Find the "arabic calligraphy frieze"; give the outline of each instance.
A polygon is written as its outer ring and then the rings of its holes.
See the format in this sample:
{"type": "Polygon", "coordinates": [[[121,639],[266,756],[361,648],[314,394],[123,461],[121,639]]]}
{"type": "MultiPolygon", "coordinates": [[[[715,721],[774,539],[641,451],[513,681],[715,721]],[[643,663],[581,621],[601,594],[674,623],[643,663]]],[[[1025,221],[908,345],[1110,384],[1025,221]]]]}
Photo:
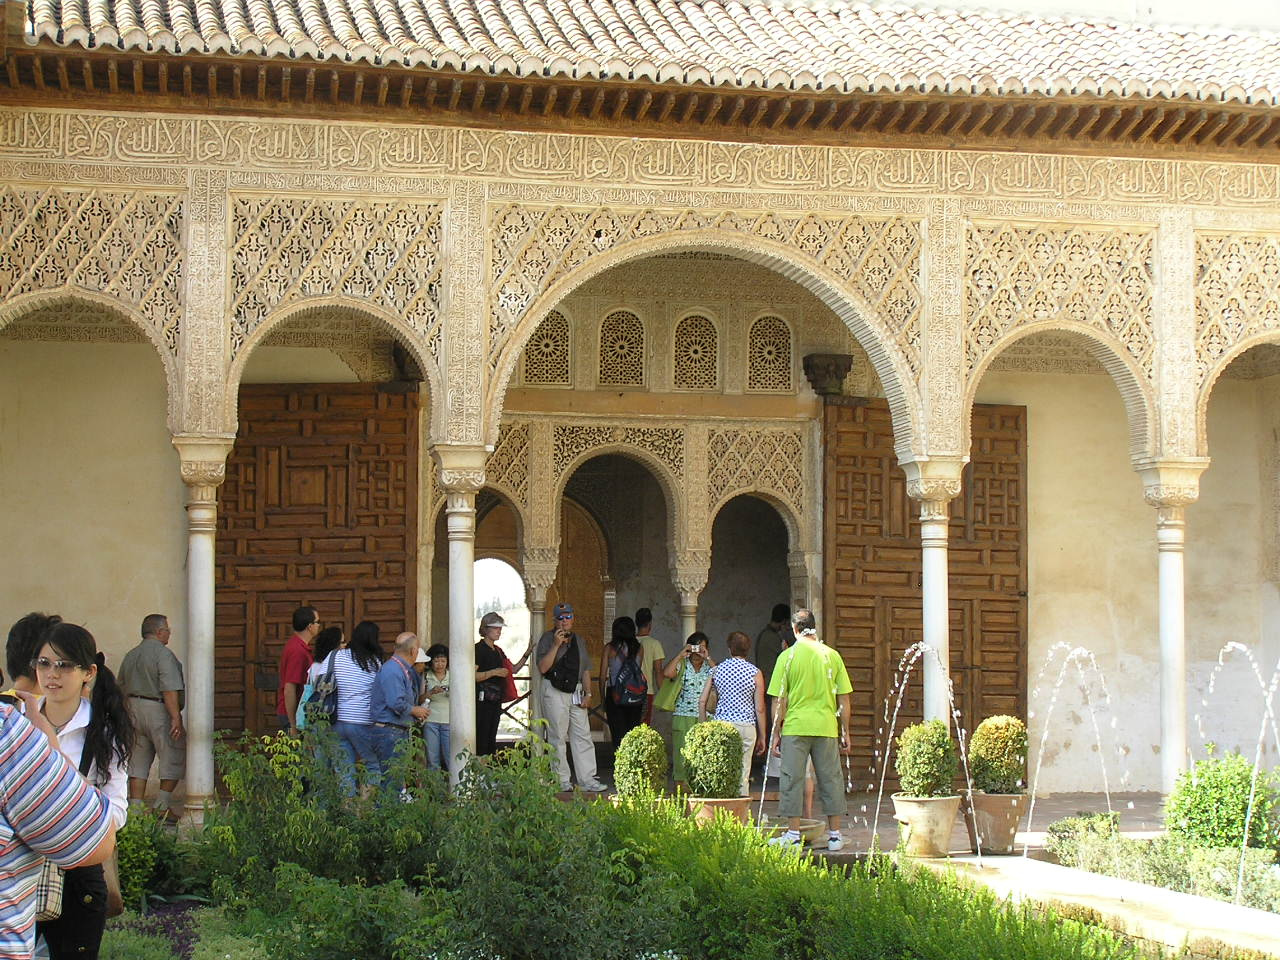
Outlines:
{"type": "Polygon", "coordinates": [[[780,192],[812,206],[812,195],[943,196],[1249,208],[1280,205],[1280,165],[959,151],[747,144],[435,128],[424,126],[283,119],[156,116],[10,108],[0,111],[0,158],[148,166],[196,165],[240,170],[425,177],[445,176],[580,187],[780,192]]]}

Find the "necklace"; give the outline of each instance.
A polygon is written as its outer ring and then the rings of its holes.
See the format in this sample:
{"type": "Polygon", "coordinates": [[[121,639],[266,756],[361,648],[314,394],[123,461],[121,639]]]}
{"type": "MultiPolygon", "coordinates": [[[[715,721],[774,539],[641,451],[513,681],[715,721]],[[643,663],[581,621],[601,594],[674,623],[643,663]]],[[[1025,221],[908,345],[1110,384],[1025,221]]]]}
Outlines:
{"type": "Polygon", "coordinates": [[[55,721],[48,715],[47,705],[41,711],[52,726],[56,734],[60,734],[64,729],[74,718],[74,713],[61,723],[55,721]]]}

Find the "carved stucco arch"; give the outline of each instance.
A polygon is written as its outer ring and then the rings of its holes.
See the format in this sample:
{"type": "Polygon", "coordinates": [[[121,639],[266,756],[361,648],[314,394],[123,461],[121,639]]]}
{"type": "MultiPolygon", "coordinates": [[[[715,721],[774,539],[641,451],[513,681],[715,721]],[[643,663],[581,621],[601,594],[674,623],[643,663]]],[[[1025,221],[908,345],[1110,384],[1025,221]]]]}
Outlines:
{"type": "Polygon", "coordinates": [[[487,443],[496,443],[506,391],[526,344],[546,314],[581,285],[612,268],[633,261],[664,254],[699,251],[724,254],[762,266],[794,282],[816,296],[841,319],[868,356],[876,372],[889,405],[898,449],[920,452],[923,421],[922,407],[915,377],[893,333],[856,291],[823,265],[798,257],[793,248],[781,243],[726,230],[704,230],[669,232],[622,243],[594,256],[539,292],[512,328],[495,365],[495,373],[486,393],[483,430],[487,443]]]}
{"type": "Polygon", "coordinates": [[[1214,387],[1229,365],[1236,359],[1254,347],[1267,344],[1280,344],[1280,329],[1267,329],[1258,331],[1242,339],[1222,354],[1206,372],[1201,386],[1196,396],[1195,413],[1196,445],[1196,456],[1209,457],[1209,439],[1207,429],[1207,410],[1214,387]]]}
{"type": "Polygon", "coordinates": [[[433,426],[435,422],[435,398],[441,395],[438,369],[427,344],[420,341],[413,330],[395,315],[366,301],[340,296],[329,296],[295,300],[275,311],[256,327],[233,357],[227,373],[224,401],[227,414],[225,427],[229,432],[236,429],[238,413],[238,390],[249,358],[277,328],[290,321],[337,311],[352,314],[382,327],[412,354],[424,376],[427,389],[426,407],[433,426]]]}
{"type": "Polygon", "coordinates": [[[977,391],[985,374],[995,359],[1008,347],[1020,340],[1039,333],[1052,332],[1067,333],[1082,339],[1090,353],[1109,375],[1119,392],[1125,408],[1130,437],[1130,459],[1135,461],[1155,455],[1155,439],[1151,430],[1157,422],[1154,396],[1145,372],[1118,340],[1089,325],[1055,320],[1047,320],[1021,326],[1003,337],[990,347],[969,376],[962,406],[962,448],[968,456],[971,446],[972,415],[977,391]]]}
{"type": "Polygon", "coordinates": [[[739,488],[724,496],[710,508],[706,525],[709,534],[719,514],[729,502],[740,497],[752,497],[765,503],[775,510],[786,529],[788,538],[787,552],[816,549],[815,545],[806,543],[803,533],[804,527],[794,507],[776,493],[765,488],[739,488]]]}
{"type": "MultiPolygon", "coordinates": [[[[673,558],[681,537],[688,533],[687,500],[681,493],[681,478],[674,475],[669,466],[652,453],[636,445],[625,442],[611,442],[594,446],[581,452],[566,463],[560,476],[556,478],[552,494],[552,528],[556,548],[560,547],[561,507],[569,481],[577,470],[588,461],[610,455],[620,455],[638,463],[649,471],[657,481],[664,494],[667,514],[667,533],[670,553],[673,558]]],[[[591,513],[585,505],[579,504],[586,512],[591,513]]]]}
{"type": "Polygon", "coordinates": [[[37,291],[19,296],[0,305],[0,330],[38,311],[63,306],[88,306],[123,320],[143,335],[155,349],[162,367],[166,392],[167,423],[171,433],[180,430],[180,389],[176,358],[163,341],[159,331],[135,310],[113,297],[69,285],[60,288],[37,291]]]}

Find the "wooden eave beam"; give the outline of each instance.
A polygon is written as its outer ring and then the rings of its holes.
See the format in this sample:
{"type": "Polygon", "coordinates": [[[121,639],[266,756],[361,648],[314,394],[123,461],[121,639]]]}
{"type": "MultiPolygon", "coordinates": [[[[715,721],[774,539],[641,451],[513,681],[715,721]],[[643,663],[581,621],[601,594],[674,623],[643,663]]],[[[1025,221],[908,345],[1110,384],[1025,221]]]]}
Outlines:
{"type": "Polygon", "coordinates": [[[215,113],[226,111],[357,117],[414,115],[440,122],[488,127],[513,120],[518,129],[576,132],[585,134],[696,137],[713,126],[719,139],[784,143],[839,143],[853,131],[872,138],[861,142],[930,148],[995,140],[1004,146],[1089,153],[1104,148],[1157,156],[1174,147],[1219,156],[1280,147],[1280,110],[1261,105],[1120,100],[1068,101],[1032,97],[1002,98],[884,95],[707,89],[664,84],[637,84],[531,77],[519,80],[431,72],[407,67],[221,56],[204,56],[57,47],[47,44],[6,50],[0,86],[5,101],[37,106],[41,101],[84,108],[160,110],[215,113]]]}

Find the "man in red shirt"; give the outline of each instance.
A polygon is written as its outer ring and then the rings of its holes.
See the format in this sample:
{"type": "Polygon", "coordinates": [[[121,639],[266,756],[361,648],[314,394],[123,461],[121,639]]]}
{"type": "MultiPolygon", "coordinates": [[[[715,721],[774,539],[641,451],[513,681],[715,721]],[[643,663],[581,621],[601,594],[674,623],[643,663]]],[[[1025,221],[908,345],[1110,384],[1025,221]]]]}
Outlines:
{"type": "Polygon", "coordinates": [[[306,682],[307,674],[313,662],[312,650],[315,638],[323,626],[314,607],[303,606],[294,611],[292,618],[293,634],[286,643],[280,660],[277,705],[278,722],[281,730],[297,736],[296,716],[299,699],[306,682]]]}

